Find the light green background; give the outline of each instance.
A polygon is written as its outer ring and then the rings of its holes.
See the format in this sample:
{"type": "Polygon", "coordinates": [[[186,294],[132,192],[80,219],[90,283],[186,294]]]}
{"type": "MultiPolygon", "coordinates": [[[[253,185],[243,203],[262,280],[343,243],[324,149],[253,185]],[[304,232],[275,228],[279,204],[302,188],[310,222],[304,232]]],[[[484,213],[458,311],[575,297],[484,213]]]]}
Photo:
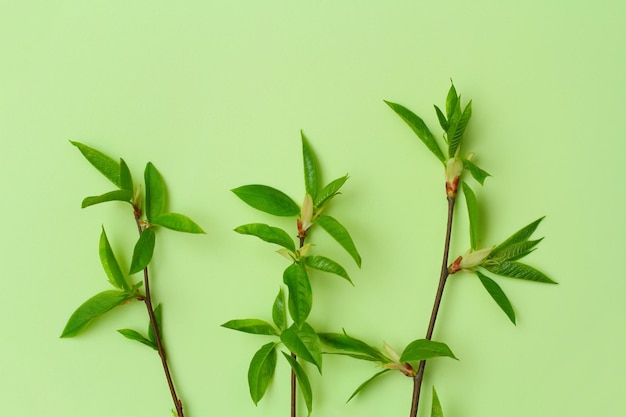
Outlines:
{"type": "MultiPolygon", "coordinates": [[[[356,288],[331,277],[316,277],[313,322],[318,329],[337,331],[342,327],[374,344],[385,340],[398,349],[424,334],[437,280],[445,213],[440,166],[382,99],[404,103],[436,128],[432,103],[442,104],[451,76],[465,99],[473,98],[474,110],[466,145],[492,175],[484,189],[475,186],[488,225],[483,231],[485,245],[495,243],[541,215],[548,215],[538,232],[547,237],[529,261],[561,283],[557,287],[500,279],[518,312],[518,325],[513,327],[471,275],[453,277],[445,297],[435,337],[449,343],[461,361],[438,360],[429,366],[423,405],[430,405],[429,387],[436,384],[447,417],[494,417],[622,415],[626,412],[624,342],[625,301],[624,256],[624,146],[626,4],[622,1],[376,1],[0,1],[0,136],[1,140],[0,293],[0,415],[15,416],[167,416],[171,403],[157,356],[142,345],[123,339],[114,329],[146,326],[144,308],[137,303],[108,315],[75,340],[57,338],[71,312],[88,297],[108,287],[96,254],[100,226],[105,224],[113,245],[127,263],[135,231],[126,206],[111,204],[80,210],[81,198],[109,190],[109,185],[67,141],[77,139],[116,157],[122,155],[138,178],[147,160],[159,167],[170,189],[170,209],[188,214],[209,232],[203,237],[161,231],[153,273],[155,297],[164,303],[164,323],[169,357],[188,416],[287,416],[288,367],[280,361],[275,382],[257,408],[248,397],[246,378],[248,360],[265,339],[223,329],[218,325],[232,318],[268,317],[285,263],[267,244],[231,232],[237,225],[258,220],[286,226],[242,204],[228,189],[248,183],[265,183],[283,189],[299,201],[303,193],[299,130],[304,128],[317,152],[327,181],[349,171],[350,179],[331,212],[350,229],[365,260],[359,272],[337,246],[319,236],[321,250],[349,266],[356,288]]],[[[313,377],[316,416],[407,416],[412,383],[396,374],[345,406],[349,393],[376,369],[365,363],[327,356],[323,378],[313,377]]],[[[453,251],[457,255],[469,245],[461,209],[453,251]]]]}

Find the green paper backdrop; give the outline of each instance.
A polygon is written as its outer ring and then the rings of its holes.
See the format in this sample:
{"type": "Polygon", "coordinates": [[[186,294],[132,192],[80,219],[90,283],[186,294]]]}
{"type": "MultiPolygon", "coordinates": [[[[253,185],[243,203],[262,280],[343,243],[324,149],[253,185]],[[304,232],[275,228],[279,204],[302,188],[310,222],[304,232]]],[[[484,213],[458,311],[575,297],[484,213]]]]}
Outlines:
{"type": "MultiPolygon", "coordinates": [[[[473,99],[474,116],[468,129],[467,146],[477,154],[476,161],[493,175],[484,188],[474,186],[487,226],[482,230],[484,245],[494,244],[541,215],[547,216],[537,233],[547,237],[529,261],[561,283],[557,287],[500,279],[518,314],[518,326],[512,326],[472,275],[455,275],[445,295],[435,338],[449,344],[461,361],[435,360],[428,368],[424,392],[436,385],[446,417],[495,417],[620,415],[626,412],[624,342],[626,280],[619,260],[624,258],[624,143],[626,3],[619,1],[399,1],[87,1],[0,1],[0,270],[0,414],[10,416],[168,416],[171,402],[156,353],[115,333],[121,327],[145,328],[145,312],[138,303],[106,316],[77,339],[58,339],[68,317],[79,304],[108,285],[98,260],[98,238],[103,223],[116,250],[128,263],[136,231],[126,206],[114,203],[80,210],[82,197],[108,191],[108,184],[67,141],[78,140],[126,161],[138,179],[147,160],[158,166],[170,190],[170,209],[189,215],[208,232],[200,237],[161,231],[153,271],[153,291],[163,305],[165,338],[174,375],[189,417],[287,416],[289,406],[287,364],[281,361],[273,384],[257,408],[249,398],[246,376],[249,359],[264,340],[218,327],[232,318],[268,317],[285,263],[271,246],[231,231],[242,223],[274,220],[244,205],[228,190],[247,183],[273,184],[300,202],[303,192],[299,129],[303,129],[319,157],[326,182],[348,172],[351,176],[332,211],[350,230],[364,258],[362,271],[352,266],[348,255],[319,236],[331,254],[347,266],[356,286],[331,277],[318,278],[312,321],[319,330],[338,331],[341,327],[373,344],[401,347],[424,334],[436,285],[446,216],[441,166],[382,100],[399,102],[419,113],[434,130],[437,124],[432,103],[442,105],[451,77],[464,99],[473,99]]],[[[400,375],[392,375],[346,405],[350,392],[377,369],[342,357],[326,357],[323,377],[313,376],[315,416],[407,416],[412,383],[400,375]]],[[[459,215],[452,254],[461,254],[469,245],[466,220],[459,215]]],[[[425,395],[421,417],[429,415],[430,395],[425,395]]]]}

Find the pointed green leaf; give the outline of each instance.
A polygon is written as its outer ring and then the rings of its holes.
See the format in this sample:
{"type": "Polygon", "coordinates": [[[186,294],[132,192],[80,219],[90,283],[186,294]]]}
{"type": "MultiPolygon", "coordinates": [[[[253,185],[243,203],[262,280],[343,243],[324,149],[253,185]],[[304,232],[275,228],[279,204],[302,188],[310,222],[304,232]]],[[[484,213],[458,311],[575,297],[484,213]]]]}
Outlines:
{"type": "Polygon", "coordinates": [[[127,281],[126,278],[122,272],[118,262],[116,259],[109,242],[103,226],[99,244],[99,254],[102,265],[108,277],[110,283],[117,288],[123,290],[130,292],[130,286],[127,281]]]}
{"type": "Polygon", "coordinates": [[[163,212],[165,208],[166,189],[164,181],[160,173],[150,161],[146,166],[144,173],[144,177],[146,189],[145,196],[146,194],[146,201],[145,206],[147,219],[151,222],[160,216],[163,212]]]}
{"type": "Polygon", "coordinates": [[[359,267],[361,267],[361,257],[347,229],[334,218],[330,216],[319,216],[314,222],[321,227],[343,247],[351,256],[359,267]]]}
{"type": "Polygon", "coordinates": [[[131,275],[140,271],[147,267],[152,258],[155,245],[155,234],[152,228],[145,228],[141,234],[134,248],[132,260],[129,274],[131,275]]]}
{"type": "Polygon", "coordinates": [[[512,235],[502,243],[499,245],[491,252],[490,257],[497,257],[499,252],[511,245],[520,242],[522,242],[529,239],[536,229],[544,217],[541,217],[528,225],[524,227],[512,235]]]}
{"type": "Polygon", "coordinates": [[[276,297],[272,309],[272,317],[274,322],[279,330],[284,330],[287,326],[287,320],[285,304],[285,297],[283,288],[280,288],[279,292],[276,297]]]}
{"type": "Polygon", "coordinates": [[[420,118],[410,110],[401,105],[387,101],[384,102],[395,111],[410,127],[433,154],[443,163],[445,163],[445,158],[435,138],[421,118],[420,118]]]}
{"type": "Polygon", "coordinates": [[[306,192],[315,200],[320,186],[319,183],[319,167],[314,153],[304,133],[301,130],[303,156],[304,174],[306,192]]]}
{"type": "Polygon", "coordinates": [[[498,275],[532,281],[544,283],[556,284],[557,283],[541,272],[525,264],[517,262],[503,262],[498,264],[485,263],[484,266],[488,271],[498,275]]]}
{"type": "Polygon", "coordinates": [[[87,160],[93,166],[114,184],[120,189],[122,186],[120,178],[120,167],[119,163],[108,156],[99,151],[79,142],[69,141],[72,145],[76,146],[87,160]]]}
{"type": "Polygon", "coordinates": [[[345,269],[340,265],[334,261],[328,258],[321,256],[305,256],[304,259],[305,264],[310,267],[316,269],[326,272],[335,274],[345,279],[349,282],[354,285],[345,269]]]}
{"type": "Polygon", "coordinates": [[[432,394],[433,396],[431,412],[431,417],[444,417],[443,411],[441,405],[441,404],[434,386],[433,387],[432,394]]]}
{"type": "Polygon", "coordinates": [[[278,335],[278,333],[274,327],[269,323],[265,321],[258,319],[237,319],[235,320],[231,320],[221,325],[223,327],[243,332],[252,334],[269,335],[278,335]]]}
{"type": "MultiPolygon", "coordinates": [[[[158,332],[162,341],[163,336],[162,325],[162,305],[160,302],[154,310],[153,309],[156,324],[158,332]]],[[[156,347],[156,339],[153,328],[151,323],[149,323],[148,328],[148,337],[150,341],[154,342],[156,347]]]]}
{"type": "Polygon", "coordinates": [[[119,329],[118,332],[128,339],[137,341],[152,348],[156,351],[158,349],[156,344],[152,341],[147,339],[138,332],[134,330],[130,329],[119,329]]]}
{"type": "Polygon", "coordinates": [[[472,189],[464,182],[462,182],[463,191],[467,205],[469,220],[471,249],[475,250],[478,249],[479,233],[479,214],[477,201],[474,193],[472,189]]]}
{"type": "Polygon", "coordinates": [[[308,275],[304,267],[299,264],[295,263],[287,268],[283,274],[283,281],[289,287],[288,304],[289,312],[296,325],[299,327],[303,324],[311,311],[312,303],[312,291],[308,275]]]}
{"type": "Polygon", "coordinates": [[[469,171],[473,178],[482,185],[484,185],[484,182],[487,177],[492,176],[488,172],[484,171],[471,161],[465,158],[461,158],[465,169],[469,171]]]}
{"type": "Polygon", "coordinates": [[[499,285],[494,281],[490,278],[478,271],[475,271],[478,277],[485,288],[490,295],[511,321],[514,324],[516,324],[516,318],[514,310],[508,298],[499,285]]]}
{"type": "Polygon", "coordinates": [[[205,233],[201,227],[188,217],[184,215],[176,213],[165,213],[160,215],[156,218],[152,220],[152,225],[157,225],[176,231],[197,234],[203,234],[205,233]]]}
{"type": "Polygon", "coordinates": [[[255,236],[267,242],[277,244],[295,253],[295,244],[291,236],[287,232],[282,229],[259,223],[253,223],[240,226],[235,229],[235,232],[242,234],[255,236]]]}
{"type": "Polygon", "coordinates": [[[496,263],[500,263],[504,261],[514,261],[520,259],[524,257],[534,250],[534,248],[537,244],[543,240],[543,238],[531,241],[529,240],[511,244],[501,249],[494,255],[492,251],[487,259],[494,261],[496,263]]]}
{"type": "MultiPolygon", "coordinates": [[[[449,145],[449,155],[451,158],[456,155],[457,151],[460,147],[463,136],[468,123],[471,117],[472,113],[472,101],[470,100],[463,111],[463,113],[458,117],[458,121],[455,117],[454,121],[451,121],[447,136],[449,145]]],[[[459,101],[459,107],[460,105],[460,99],[459,101]]]]}
{"type": "Polygon", "coordinates": [[[251,361],[248,373],[248,381],[251,398],[256,405],[262,399],[271,380],[274,374],[277,360],[277,355],[274,342],[267,343],[269,344],[264,345],[256,352],[251,361]]]}
{"type": "Polygon", "coordinates": [[[384,374],[390,371],[392,369],[385,369],[375,374],[370,378],[362,383],[352,394],[348,399],[346,402],[348,402],[353,398],[360,392],[365,388],[371,384],[375,379],[384,374]]]}
{"type": "Polygon", "coordinates": [[[438,357],[450,357],[454,359],[457,359],[446,344],[425,339],[419,339],[410,343],[405,349],[401,355],[400,362],[420,361],[438,357]]]}
{"type": "Polygon", "coordinates": [[[114,201],[119,201],[131,203],[132,198],[133,196],[131,192],[126,190],[115,190],[98,196],[94,196],[86,197],[82,202],[81,207],[84,208],[105,202],[114,201]]]}
{"type": "Polygon", "coordinates": [[[323,188],[321,192],[317,196],[314,200],[314,204],[315,208],[318,208],[331,199],[337,194],[339,190],[347,180],[349,178],[347,174],[344,176],[336,179],[323,188]]]}
{"type": "Polygon", "coordinates": [[[452,117],[454,112],[457,107],[457,104],[459,100],[459,97],[453,83],[451,83],[451,86],[447,94],[446,101],[446,113],[449,121],[452,117]]]}
{"type": "Polygon", "coordinates": [[[447,132],[449,128],[449,124],[445,116],[438,106],[434,106],[440,125],[445,132],[447,132]]]}
{"type": "Polygon", "coordinates": [[[384,355],[377,349],[360,340],[350,336],[344,331],[344,333],[319,333],[318,335],[322,343],[323,343],[335,349],[359,353],[363,355],[361,359],[383,363],[391,362],[391,360],[384,355]]]}
{"type": "Polygon", "coordinates": [[[134,191],[132,176],[128,167],[125,161],[120,157],[120,188],[127,191],[131,192],[131,196],[134,191]]]}
{"type": "Polygon", "coordinates": [[[321,343],[316,331],[305,321],[299,329],[295,324],[282,332],[280,336],[281,340],[290,351],[294,353],[299,357],[315,365],[320,373],[321,375],[322,363],[321,343]]]}
{"type": "Polygon", "coordinates": [[[300,213],[300,208],[292,199],[283,192],[269,186],[253,184],[239,187],[232,190],[239,198],[252,207],[267,213],[278,216],[298,216],[300,213]]]}
{"type": "Polygon", "coordinates": [[[63,331],[61,337],[63,338],[74,337],[84,330],[94,319],[135,296],[124,291],[110,290],[99,293],[86,301],[72,314],[63,331]]]}
{"type": "Polygon", "coordinates": [[[289,363],[295,374],[301,391],[305,401],[307,408],[308,412],[308,416],[310,416],[312,409],[312,391],[310,383],[307,375],[305,371],[299,363],[291,356],[283,352],[281,352],[289,363]]]}

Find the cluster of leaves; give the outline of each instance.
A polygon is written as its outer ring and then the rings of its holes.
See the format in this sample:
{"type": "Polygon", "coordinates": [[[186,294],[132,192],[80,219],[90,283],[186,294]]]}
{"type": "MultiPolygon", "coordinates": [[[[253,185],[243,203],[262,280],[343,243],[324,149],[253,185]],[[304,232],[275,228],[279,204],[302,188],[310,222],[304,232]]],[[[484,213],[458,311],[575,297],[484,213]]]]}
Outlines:
{"type": "Polygon", "coordinates": [[[255,405],[262,399],[275,371],[279,346],[284,345],[291,353],[281,352],[295,373],[309,413],[312,409],[312,391],[306,371],[297,361],[296,356],[314,365],[321,374],[322,366],[322,350],[319,335],[307,321],[312,308],[313,299],[309,271],[313,269],[336,275],[352,283],[350,277],[345,268],[335,261],[325,256],[308,254],[311,246],[306,239],[311,228],[317,225],[324,230],[343,247],[360,268],[361,258],[350,235],[344,226],[335,218],[323,213],[332,199],[337,195],[347,179],[347,175],[338,178],[323,187],[318,162],[306,137],[302,133],[302,145],[306,194],[301,207],[285,193],[272,187],[258,184],[242,186],[232,190],[239,198],[252,207],[271,215],[285,217],[296,217],[298,245],[286,230],[261,223],[246,224],[235,228],[236,232],[257,237],[267,242],[281,246],[280,252],[292,262],[283,272],[283,282],[287,288],[287,297],[282,286],[272,306],[273,324],[261,319],[241,319],[228,321],[224,327],[248,333],[272,336],[276,339],[264,345],[255,353],[250,364],[248,375],[250,394],[255,405]]]}

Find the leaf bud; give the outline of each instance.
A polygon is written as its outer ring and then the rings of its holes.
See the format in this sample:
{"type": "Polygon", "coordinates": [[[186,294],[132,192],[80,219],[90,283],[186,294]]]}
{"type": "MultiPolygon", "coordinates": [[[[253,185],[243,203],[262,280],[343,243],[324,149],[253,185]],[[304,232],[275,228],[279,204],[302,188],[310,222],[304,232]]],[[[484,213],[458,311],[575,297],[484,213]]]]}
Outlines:
{"type": "Polygon", "coordinates": [[[496,246],[492,246],[474,251],[471,249],[467,251],[461,256],[454,261],[448,268],[449,274],[453,274],[461,270],[472,270],[481,265],[488,257],[495,247],[496,246]]]}
{"type": "Polygon", "coordinates": [[[314,207],[313,200],[311,195],[307,193],[305,196],[301,210],[300,218],[299,218],[297,223],[298,229],[298,237],[302,239],[306,237],[306,231],[310,228],[312,224],[313,212],[314,207]]]}
{"type": "Polygon", "coordinates": [[[453,198],[456,197],[459,179],[463,170],[463,163],[461,159],[455,157],[449,159],[446,163],[445,175],[446,177],[446,192],[448,196],[453,198]]]}

